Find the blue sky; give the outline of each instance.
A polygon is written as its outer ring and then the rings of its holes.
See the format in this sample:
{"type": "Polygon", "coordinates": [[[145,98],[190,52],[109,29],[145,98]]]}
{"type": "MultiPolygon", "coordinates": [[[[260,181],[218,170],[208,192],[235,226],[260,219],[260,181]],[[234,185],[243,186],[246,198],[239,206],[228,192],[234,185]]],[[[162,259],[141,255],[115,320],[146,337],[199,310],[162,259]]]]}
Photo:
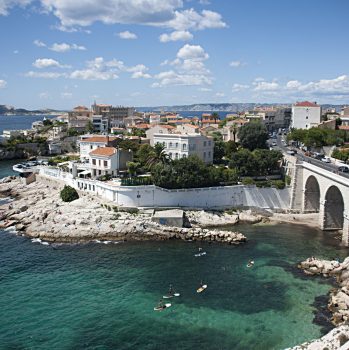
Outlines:
{"type": "Polygon", "coordinates": [[[326,103],[344,104],[349,103],[349,30],[347,19],[349,11],[349,1],[345,0],[100,0],[0,0],[0,103],[29,108],[51,108],[68,109],[80,104],[89,105],[94,101],[116,105],[151,106],[216,102],[292,102],[305,99],[326,103]]]}

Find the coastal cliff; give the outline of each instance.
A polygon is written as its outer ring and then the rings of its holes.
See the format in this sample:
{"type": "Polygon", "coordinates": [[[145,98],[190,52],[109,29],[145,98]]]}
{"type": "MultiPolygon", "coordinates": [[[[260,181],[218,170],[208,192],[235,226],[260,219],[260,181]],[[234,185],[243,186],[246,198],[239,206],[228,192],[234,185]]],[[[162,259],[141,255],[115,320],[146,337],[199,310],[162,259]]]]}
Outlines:
{"type": "Polygon", "coordinates": [[[29,158],[33,156],[41,156],[48,155],[48,148],[47,144],[39,143],[27,143],[25,144],[18,144],[12,147],[0,147],[0,160],[8,160],[21,159],[25,159],[29,158]]]}

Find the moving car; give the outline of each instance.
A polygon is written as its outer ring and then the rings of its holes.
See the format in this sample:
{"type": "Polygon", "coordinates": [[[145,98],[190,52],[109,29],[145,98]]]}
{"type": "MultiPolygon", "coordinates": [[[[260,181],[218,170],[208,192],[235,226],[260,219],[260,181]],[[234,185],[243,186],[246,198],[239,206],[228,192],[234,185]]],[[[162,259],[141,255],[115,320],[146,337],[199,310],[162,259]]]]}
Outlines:
{"type": "Polygon", "coordinates": [[[324,157],[320,160],[323,162],[327,163],[331,163],[331,161],[329,157],[324,157]]]}

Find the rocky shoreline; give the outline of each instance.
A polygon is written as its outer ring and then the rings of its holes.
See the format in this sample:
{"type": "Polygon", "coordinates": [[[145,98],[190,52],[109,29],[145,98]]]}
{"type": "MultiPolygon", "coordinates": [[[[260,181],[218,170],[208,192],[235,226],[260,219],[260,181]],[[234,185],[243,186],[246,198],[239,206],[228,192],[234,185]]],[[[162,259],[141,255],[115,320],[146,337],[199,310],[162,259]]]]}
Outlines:
{"type": "MultiPolygon", "coordinates": [[[[29,237],[38,242],[63,243],[74,243],[120,241],[160,240],[179,239],[186,241],[195,241],[218,242],[227,244],[238,245],[247,242],[246,236],[238,232],[216,230],[220,226],[230,226],[240,223],[258,224],[291,222],[297,224],[307,224],[315,221],[312,214],[269,214],[265,216],[250,210],[232,212],[198,211],[186,211],[187,228],[164,226],[152,221],[148,211],[140,212],[122,210],[103,200],[85,193],[80,193],[80,198],[70,203],[63,203],[58,195],[63,185],[55,181],[39,176],[39,181],[25,186],[18,178],[10,177],[0,180],[0,198],[11,198],[11,201],[0,202],[0,227],[8,227],[16,230],[18,234],[29,237]]],[[[344,349],[343,345],[349,341],[349,277],[349,257],[341,263],[337,261],[328,261],[310,258],[300,263],[298,267],[308,275],[322,275],[326,277],[334,277],[339,285],[337,289],[331,290],[328,307],[332,315],[331,321],[336,327],[322,338],[293,347],[288,350],[305,350],[344,349]]]]}
{"type": "Polygon", "coordinates": [[[0,206],[0,226],[5,227],[15,227],[20,234],[30,237],[50,242],[63,243],[77,243],[98,240],[118,240],[158,240],[179,239],[189,241],[196,241],[219,242],[236,245],[246,242],[246,237],[238,232],[213,230],[200,227],[194,227],[184,228],[165,226],[153,222],[150,215],[146,213],[136,213],[123,211],[100,199],[84,193],[80,194],[80,198],[70,203],[63,203],[59,196],[61,185],[53,181],[48,181],[42,178],[29,185],[25,185],[17,178],[6,178],[0,185],[0,195],[15,199],[0,206]]]}
{"type": "Polygon", "coordinates": [[[349,349],[349,266],[349,256],[341,263],[336,260],[322,260],[312,257],[300,263],[298,267],[307,275],[321,275],[327,278],[335,278],[338,287],[331,290],[327,306],[332,315],[331,322],[336,327],[322,338],[299,345],[288,350],[322,350],[326,349],[330,350],[339,349],[349,349]]]}

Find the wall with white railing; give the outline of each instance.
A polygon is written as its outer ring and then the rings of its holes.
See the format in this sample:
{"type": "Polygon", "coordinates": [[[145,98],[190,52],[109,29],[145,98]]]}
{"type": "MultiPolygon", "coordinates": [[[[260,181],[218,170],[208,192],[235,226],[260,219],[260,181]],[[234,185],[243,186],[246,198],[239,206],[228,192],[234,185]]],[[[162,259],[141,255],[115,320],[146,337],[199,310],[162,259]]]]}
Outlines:
{"type": "Polygon", "coordinates": [[[152,185],[148,186],[121,186],[117,183],[99,181],[86,179],[72,178],[71,174],[63,172],[57,169],[43,167],[40,171],[40,175],[54,179],[63,181],[78,190],[95,194],[107,200],[114,202],[116,206],[133,207],[167,207],[210,208],[253,207],[269,209],[289,209],[290,196],[289,195],[289,187],[282,190],[274,188],[258,188],[254,186],[246,186],[242,185],[202,188],[169,190],[152,185]]]}

